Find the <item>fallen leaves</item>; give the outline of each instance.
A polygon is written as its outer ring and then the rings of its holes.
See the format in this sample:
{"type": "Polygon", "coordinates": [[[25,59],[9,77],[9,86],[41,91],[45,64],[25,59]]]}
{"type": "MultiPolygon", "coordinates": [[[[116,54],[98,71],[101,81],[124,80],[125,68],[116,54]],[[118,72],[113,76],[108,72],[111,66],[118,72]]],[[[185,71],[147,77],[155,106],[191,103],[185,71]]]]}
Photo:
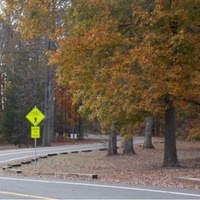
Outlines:
{"type": "MultiPolygon", "coordinates": [[[[200,178],[199,165],[200,167],[199,147],[199,143],[186,142],[182,141],[178,141],[177,144],[179,161],[180,161],[182,167],[178,168],[162,168],[163,152],[164,144],[159,142],[154,143],[155,149],[143,149],[141,145],[135,145],[135,150],[137,154],[131,155],[122,155],[122,149],[120,148],[117,156],[108,157],[105,151],[94,150],[91,152],[81,152],[74,154],[59,155],[54,157],[50,157],[46,159],[39,160],[36,165],[25,165],[21,167],[23,176],[27,176],[45,178],[53,178],[73,180],[87,180],[92,181],[90,178],[80,177],[57,176],[56,173],[97,174],[98,176],[98,180],[102,182],[123,183],[129,184],[152,185],[157,186],[179,188],[186,188],[199,189],[200,184],[193,182],[184,182],[175,180],[174,177],[187,177],[200,178]],[[48,175],[53,174],[55,175],[48,175]]],[[[8,173],[7,171],[2,173],[8,173]]]]}

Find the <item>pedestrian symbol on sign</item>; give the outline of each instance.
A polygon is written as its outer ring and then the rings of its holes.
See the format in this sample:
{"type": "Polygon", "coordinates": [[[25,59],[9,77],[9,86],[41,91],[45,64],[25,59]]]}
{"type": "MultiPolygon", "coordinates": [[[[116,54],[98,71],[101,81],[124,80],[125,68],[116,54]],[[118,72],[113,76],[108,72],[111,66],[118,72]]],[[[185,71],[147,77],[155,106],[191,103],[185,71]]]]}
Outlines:
{"type": "Polygon", "coordinates": [[[37,125],[37,118],[35,116],[34,121],[34,125],[36,123],[37,125]]]}
{"type": "Polygon", "coordinates": [[[35,163],[37,159],[36,156],[36,151],[37,141],[36,143],[37,138],[40,138],[40,128],[41,127],[37,126],[45,117],[45,115],[35,106],[26,116],[26,118],[35,126],[31,127],[31,138],[34,138],[35,154],[35,163]]]}
{"type": "Polygon", "coordinates": [[[45,117],[43,113],[36,107],[34,107],[26,116],[27,119],[35,126],[37,126],[45,117]]]}

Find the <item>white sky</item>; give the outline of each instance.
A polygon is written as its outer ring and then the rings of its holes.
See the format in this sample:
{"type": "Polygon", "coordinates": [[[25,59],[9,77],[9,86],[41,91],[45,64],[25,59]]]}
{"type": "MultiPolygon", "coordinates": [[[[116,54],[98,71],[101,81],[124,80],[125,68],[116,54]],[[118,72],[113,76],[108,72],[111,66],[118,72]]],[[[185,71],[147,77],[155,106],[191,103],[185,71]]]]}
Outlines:
{"type": "Polygon", "coordinates": [[[2,11],[3,7],[5,4],[3,0],[0,0],[0,14],[2,14],[2,11]]]}

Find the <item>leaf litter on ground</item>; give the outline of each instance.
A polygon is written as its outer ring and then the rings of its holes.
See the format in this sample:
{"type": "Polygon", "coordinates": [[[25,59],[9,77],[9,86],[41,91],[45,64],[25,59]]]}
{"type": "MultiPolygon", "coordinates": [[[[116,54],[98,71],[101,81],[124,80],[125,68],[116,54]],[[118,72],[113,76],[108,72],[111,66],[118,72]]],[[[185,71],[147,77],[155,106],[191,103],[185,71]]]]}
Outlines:
{"type": "MultiPolygon", "coordinates": [[[[161,139],[154,139],[153,142],[155,149],[144,149],[141,144],[134,145],[134,147],[136,154],[128,155],[123,155],[122,152],[123,152],[122,148],[118,148],[118,155],[114,156],[108,156],[106,151],[93,150],[92,152],[80,152],[75,154],[69,153],[63,155],[59,154],[53,157],[49,157],[45,159],[39,159],[38,163],[27,165],[21,165],[22,174],[18,174],[18,176],[25,176],[41,178],[54,178],[72,180],[82,180],[93,181],[91,178],[76,176],[76,174],[97,174],[99,182],[118,183],[148,185],[166,187],[179,188],[200,189],[200,182],[186,181],[179,181],[174,178],[179,177],[200,178],[200,149],[199,142],[195,142],[177,141],[177,150],[179,161],[182,167],[174,168],[163,168],[162,166],[164,150],[164,143],[159,142],[161,139]]],[[[11,173],[3,170],[0,172],[7,175],[11,175],[11,173]]],[[[95,178],[94,181],[97,181],[95,178]]]]}

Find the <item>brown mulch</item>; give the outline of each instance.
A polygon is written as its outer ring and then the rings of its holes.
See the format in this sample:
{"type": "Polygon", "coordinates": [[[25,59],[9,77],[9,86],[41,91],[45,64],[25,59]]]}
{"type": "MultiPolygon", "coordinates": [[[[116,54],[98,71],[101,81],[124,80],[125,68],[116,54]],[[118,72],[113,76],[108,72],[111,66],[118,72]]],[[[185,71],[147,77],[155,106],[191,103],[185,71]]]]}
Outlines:
{"type": "MultiPolygon", "coordinates": [[[[36,164],[24,165],[21,166],[22,173],[18,176],[26,176],[42,178],[55,178],[71,180],[86,180],[93,181],[91,178],[72,176],[68,174],[94,174],[98,175],[98,181],[104,182],[117,183],[136,184],[160,186],[166,187],[200,189],[200,183],[196,182],[192,182],[178,181],[173,178],[178,177],[183,177],[200,178],[200,142],[193,142],[177,141],[178,156],[181,167],[175,168],[162,168],[164,143],[161,143],[161,139],[154,139],[154,144],[155,149],[144,149],[139,144],[134,146],[136,154],[132,155],[122,155],[122,149],[118,148],[118,155],[109,157],[107,156],[106,151],[93,150],[92,152],[80,152],[75,154],[69,153],[65,155],[60,154],[56,156],[44,159],[40,159],[36,164]]],[[[1,174],[11,175],[13,173],[1,170],[1,174]]]]}

